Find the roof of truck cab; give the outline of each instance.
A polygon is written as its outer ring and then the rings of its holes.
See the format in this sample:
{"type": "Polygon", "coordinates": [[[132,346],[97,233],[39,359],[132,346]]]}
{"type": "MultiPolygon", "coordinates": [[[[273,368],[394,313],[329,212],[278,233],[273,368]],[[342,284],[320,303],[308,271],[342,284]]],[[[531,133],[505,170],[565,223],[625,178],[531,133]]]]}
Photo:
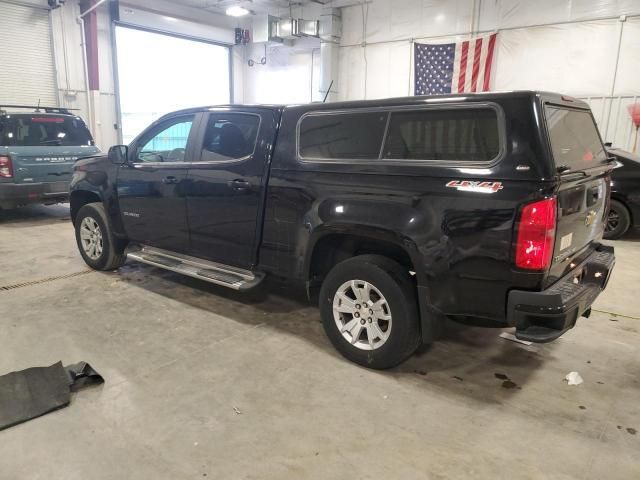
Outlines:
{"type": "Polygon", "coordinates": [[[563,94],[553,92],[526,90],[516,91],[468,93],[441,95],[409,96],[367,100],[355,100],[335,102],[318,102],[302,104],[228,104],[197,107],[180,110],[166,115],[197,113],[213,110],[227,109],[233,111],[244,108],[274,110],[317,110],[324,109],[328,110],[352,108],[381,107],[389,107],[399,105],[441,104],[467,102],[486,102],[497,101],[515,98],[534,98],[538,97],[544,101],[580,108],[590,108],[586,102],[563,94]]]}

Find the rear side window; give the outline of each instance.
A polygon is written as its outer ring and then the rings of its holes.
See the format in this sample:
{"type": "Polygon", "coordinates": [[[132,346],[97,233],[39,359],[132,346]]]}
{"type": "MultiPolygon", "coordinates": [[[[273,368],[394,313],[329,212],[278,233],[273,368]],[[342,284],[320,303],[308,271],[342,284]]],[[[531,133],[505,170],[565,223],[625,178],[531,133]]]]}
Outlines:
{"type": "Polygon", "coordinates": [[[439,109],[399,112],[392,112],[382,158],[400,160],[434,160],[460,162],[490,162],[498,156],[500,149],[500,140],[497,113],[494,109],[486,108],[474,109],[439,109]]]}
{"type": "Polygon", "coordinates": [[[46,114],[35,114],[31,115],[8,115],[0,120],[0,145],[7,146],[71,146],[94,145],[93,139],[84,122],[79,117],[61,116],[46,114]]]}
{"type": "Polygon", "coordinates": [[[378,160],[387,119],[388,112],[350,112],[348,113],[314,114],[303,117],[300,124],[299,141],[299,154],[302,159],[313,159],[317,160],[330,159],[357,160],[378,160]]]}
{"type": "Polygon", "coordinates": [[[260,122],[260,116],[249,114],[229,113],[227,114],[211,114],[208,122],[204,139],[202,161],[225,161],[244,158],[254,153],[260,122]]]}
{"type": "Polygon", "coordinates": [[[607,156],[598,133],[597,128],[589,111],[581,110],[576,110],[546,105],[545,114],[555,166],[564,170],[580,170],[596,166],[606,162],[607,156]]]}

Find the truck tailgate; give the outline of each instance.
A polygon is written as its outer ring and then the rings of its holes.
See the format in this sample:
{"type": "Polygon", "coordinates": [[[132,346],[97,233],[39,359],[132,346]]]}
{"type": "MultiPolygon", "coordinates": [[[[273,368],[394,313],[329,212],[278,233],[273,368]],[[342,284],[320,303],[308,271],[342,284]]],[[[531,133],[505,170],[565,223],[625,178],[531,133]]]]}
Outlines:
{"type": "Polygon", "coordinates": [[[554,161],[559,174],[560,182],[557,194],[558,208],[556,233],[553,260],[548,283],[560,278],[593,250],[602,238],[610,192],[610,166],[594,121],[589,110],[577,109],[547,105],[545,111],[550,143],[554,161]]]}

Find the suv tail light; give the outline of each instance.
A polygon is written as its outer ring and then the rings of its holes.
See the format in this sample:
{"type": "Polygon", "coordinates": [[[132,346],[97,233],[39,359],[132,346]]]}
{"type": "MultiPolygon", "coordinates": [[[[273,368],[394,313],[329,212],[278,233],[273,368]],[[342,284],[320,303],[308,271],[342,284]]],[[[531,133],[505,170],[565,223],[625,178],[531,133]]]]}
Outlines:
{"type": "Polygon", "coordinates": [[[13,169],[11,157],[7,156],[0,156],[0,178],[13,178],[13,169]]]}
{"type": "Polygon", "coordinates": [[[553,252],[556,224],[556,198],[552,197],[525,205],[521,213],[518,228],[515,261],[517,267],[529,270],[546,270],[550,266],[553,252]]]}

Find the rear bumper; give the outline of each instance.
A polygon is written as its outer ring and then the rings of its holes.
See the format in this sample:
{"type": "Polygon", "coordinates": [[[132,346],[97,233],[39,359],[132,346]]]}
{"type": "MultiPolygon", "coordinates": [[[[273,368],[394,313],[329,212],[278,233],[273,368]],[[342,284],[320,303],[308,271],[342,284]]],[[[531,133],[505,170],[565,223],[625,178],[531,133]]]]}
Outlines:
{"type": "Polygon", "coordinates": [[[520,339],[540,343],[554,340],[573,327],[580,316],[590,316],[590,307],[602,290],[606,287],[615,263],[614,248],[602,245],[581,264],[546,290],[539,292],[522,291],[514,290],[509,293],[508,298],[507,314],[510,322],[516,326],[516,337],[520,339]]]}
{"type": "Polygon", "coordinates": [[[68,200],[69,196],[69,181],[60,181],[58,182],[53,182],[26,184],[4,183],[0,183],[0,208],[7,209],[34,203],[54,203],[68,200]]]}

